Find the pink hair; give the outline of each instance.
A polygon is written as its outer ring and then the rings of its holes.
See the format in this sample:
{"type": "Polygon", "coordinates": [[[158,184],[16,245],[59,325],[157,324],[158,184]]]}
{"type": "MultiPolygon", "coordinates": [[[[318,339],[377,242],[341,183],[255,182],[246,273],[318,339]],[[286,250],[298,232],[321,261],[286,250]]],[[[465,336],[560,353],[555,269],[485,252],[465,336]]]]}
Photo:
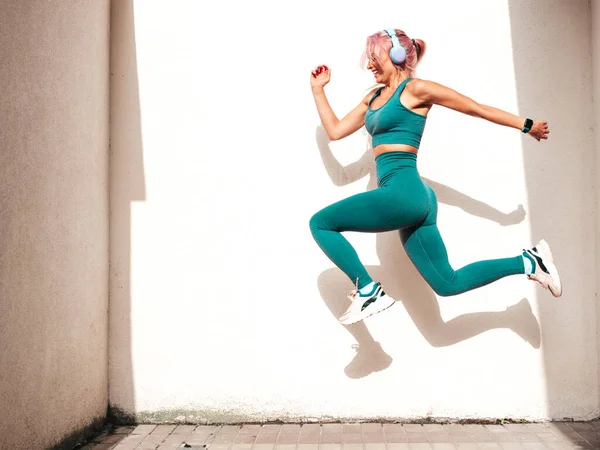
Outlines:
{"type": "MultiPolygon", "coordinates": [[[[418,63],[424,55],[426,50],[426,45],[424,41],[420,39],[415,39],[413,45],[413,40],[408,37],[403,30],[395,29],[396,34],[402,47],[406,50],[406,60],[401,64],[394,64],[398,70],[404,69],[408,70],[409,76],[413,77],[418,63]]],[[[391,39],[385,31],[381,31],[367,37],[365,50],[361,58],[361,65],[364,69],[368,66],[369,60],[373,57],[376,61],[379,59],[380,51],[384,50],[387,54],[392,46],[391,39]]]]}

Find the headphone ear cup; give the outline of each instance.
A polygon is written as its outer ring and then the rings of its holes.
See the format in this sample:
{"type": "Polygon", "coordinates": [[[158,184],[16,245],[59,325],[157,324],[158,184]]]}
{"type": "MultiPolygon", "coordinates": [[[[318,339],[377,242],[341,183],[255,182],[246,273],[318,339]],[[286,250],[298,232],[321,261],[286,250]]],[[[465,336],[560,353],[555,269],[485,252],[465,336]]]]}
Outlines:
{"type": "Polygon", "coordinates": [[[395,46],[390,49],[390,57],[392,61],[396,64],[400,64],[404,62],[406,58],[406,51],[403,46],[395,47],[395,46]]]}

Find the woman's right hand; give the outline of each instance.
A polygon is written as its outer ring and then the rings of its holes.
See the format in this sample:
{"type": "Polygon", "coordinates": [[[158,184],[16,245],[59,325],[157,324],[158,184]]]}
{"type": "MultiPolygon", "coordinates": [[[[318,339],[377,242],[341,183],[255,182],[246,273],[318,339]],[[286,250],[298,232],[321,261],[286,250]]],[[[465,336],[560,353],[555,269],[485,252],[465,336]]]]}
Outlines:
{"type": "Polygon", "coordinates": [[[330,69],[325,65],[320,65],[313,70],[311,74],[310,85],[311,83],[311,88],[323,88],[330,80],[330,69]]]}

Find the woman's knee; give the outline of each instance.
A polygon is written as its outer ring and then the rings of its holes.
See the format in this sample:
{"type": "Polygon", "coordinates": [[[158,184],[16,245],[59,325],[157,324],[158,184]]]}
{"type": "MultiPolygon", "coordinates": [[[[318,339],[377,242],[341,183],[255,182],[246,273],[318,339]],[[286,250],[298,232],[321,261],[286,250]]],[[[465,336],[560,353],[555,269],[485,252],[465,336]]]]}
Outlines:
{"type": "Polygon", "coordinates": [[[427,283],[436,294],[441,297],[448,297],[457,295],[462,292],[461,286],[457,281],[455,272],[450,273],[447,269],[443,274],[441,273],[433,267],[426,266],[426,268],[422,267],[418,268],[421,274],[427,283]]]}
{"type": "Polygon", "coordinates": [[[321,210],[313,215],[310,220],[309,223],[310,230],[314,233],[315,231],[327,229],[327,225],[326,216],[323,211],[325,210],[321,210]]]}
{"type": "Polygon", "coordinates": [[[429,283],[431,287],[438,296],[444,297],[448,297],[458,295],[460,292],[458,288],[450,283],[445,282],[437,282],[429,283]]]}

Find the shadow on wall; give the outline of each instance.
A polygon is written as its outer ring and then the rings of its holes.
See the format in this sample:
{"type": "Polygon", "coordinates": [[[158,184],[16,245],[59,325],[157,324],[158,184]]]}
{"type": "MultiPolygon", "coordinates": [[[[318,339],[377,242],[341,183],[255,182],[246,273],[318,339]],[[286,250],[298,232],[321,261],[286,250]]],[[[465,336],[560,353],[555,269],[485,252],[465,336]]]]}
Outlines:
{"type": "MultiPolygon", "coordinates": [[[[507,328],[513,331],[535,348],[540,347],[540,328],[526,298],[503,311],[464,314],[446,322],[442,319],[436,295],[419,273],[407,256],[400,241],[399,232],[377,233],[376,250],[381,266],[366,266],[370,276],[382,283],[391,297],[401,302],[423,336],[432,346],[441,347],[452,345],[492,329],[507,328]]],[[[340,186],[354,182],[369,174],[368,190],[375,189],[377,185],[374,157],[370,147],[358,161],[344,167],[336,160],[329,146],[329,140],[323,128],[318,126],[316,136],[317,142],[323,162],[329,176],[335,185],[340,186]]],[[[349,378],[360,378],[388,367],[393,360],[373,338],[364,321],[346,327],[358,343],[357,354],[344,370],[349,378]]],[[[507,214],[442,184],[423,178],[434,190],[439,202],[459,207],[469,214],[495,221],[504,227],[524,221],[525,212],[521,204],[512,212],[507,214]]],[[[321,295],[333,315],[338,318],[349,305],[349,301],[344,299],[343,292],[351,290],[352,284],[339,268],[332,268],[322,273],[317,281],[321,295]]]]}
{"type": "Polygon", "coordinates": [[[133,0],[111,0],[111,100],[110,191],[110,291],[109,316],[109,416],[120,423],[133,423],[135,419],[135,396],[132,366],[131,285],[131,202],[145,200],[145,187],[138,78],[137,66],[133,0]]]}
{"type": "Polygon", "coordinates": [[[519,115],[549,121],[550,135],[548,141],[539,142],[524,136],[522,141],[532,240],[544,238],[550,243],[564,286],[564,297],[556,300],[539,293],[538,315],[543,331],[543,359],[545,367],[548,417],[557,420],[568,418],[588,419],[597,415],[598,392],[594,256],[595,252],[593,165],[594,160],[590,34],[591,26],[591,4],[586,0],[538,0],[534,1],[508,0],[519,115]]]}

